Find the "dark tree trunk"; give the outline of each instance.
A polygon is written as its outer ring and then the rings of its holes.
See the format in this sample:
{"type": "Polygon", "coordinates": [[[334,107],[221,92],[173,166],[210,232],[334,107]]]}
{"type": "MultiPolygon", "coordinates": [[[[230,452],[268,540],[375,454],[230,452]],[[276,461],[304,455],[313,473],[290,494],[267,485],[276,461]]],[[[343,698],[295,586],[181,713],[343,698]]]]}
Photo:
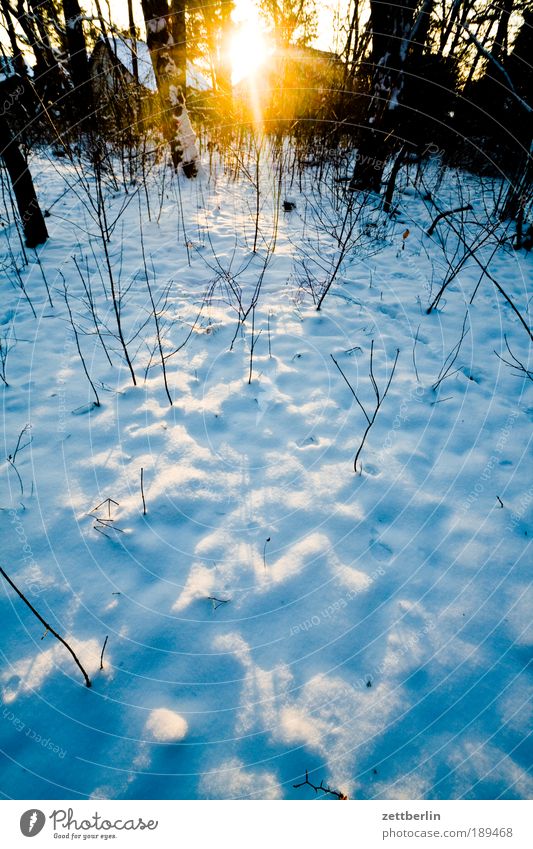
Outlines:
{"type": "Polygon", "coordinates": [[[133,10],[133,5],[132,0],[127,0],[128,10],[129,33],[132,49],[132,66],[133,76],[137,84],[139,84],[138,59],[137,54],[137,36],[133,10]]]}
{"type": "Polygon", "coordinates": [[[410,46],[410,36],[413,29],[415,0],[405,0],[401,4],[371,0],[372,54],[372,87],[355,168],[350,184],[350,189],[379,192],[386,162],[391,151],[391,138],[395,123],[394,113],[399,104],[403,83],[403,71],[410,46]]]}
{"type": "Polygon", "coordinates": [[[171,0],[170,6],[171,20],[171,29],[173,41],[173,57],[176,68],[176,78],[177,84],[181,86],[183,91],[186,91],[187,44],[186,35],[186,10],[184,0],[171,0]]]}
{"type": "Polygon", "coordinates": [[[491,51],[494,58],[498,61],[504,61],[508,53],[508,37],[509,21],[513,10],[514,0],[501,0],[501,9],[495,41],[491,51]]]}
{"type": "MultiPolygon", "coordinates": [[[[533,114],[525,108],[518,110],[513,101],[511,130],[521,150],[516,159],[516,165],[509,180],[509,186],[501,214],[502,218],[518,219],[523,213],[524,208],[533,196],[533,114]]],[[[524,10],[524,20],[515,40],[513,50],[504,65],[516,91],[529,107],[533,107],[533,70],[530,59],[533,49],[533,10],[524,10]]]]}
{"type": "Polygon", "coordinates": [[[74,87],[73,98],[76,114],[83,114],[85,118],[90,118],[93,112],[92,91],[90,83],[89,64],[85,37],[83,29],[82,14],[78,0],[63,0],[63,12],[65,21],[66,41],[71,79],[74,87]]]}
{"type": "Polygon", "coordinates": [[[21,219],[27,247],[33,248],[47,241],[48,234],[44,219],[36,195],[31,175],[24,158],[4,116],[0,114],[0,154],[4,162],[12,184],[21,219]]]}
{"type": "Polygon", "coordinates": [[[178,81],[183,78],[183,68],[180,74],[176,61],[176,47],[174,38],[172,17],[167,0],[141,0],[147,33],[147,42],[151,55],[159,93],[163,131],[170,147],[172,161],[175,169],[181,164],[187,177],[195,177],[198,172],[198,153],[196,147],[196,137],[191,125],[185,102],[185,89],[178,81]]]}
{"type": "MultiPolygon", "coordinates": [[[[411,38],[410,54],[413,58],[422,56],[423,53],[429,51],[429,46],[428,41],[431,24],[431,18],[435,5],[436,0],[424,0],[424,1],[416,17],[411,38]]],[[[407,58],[406,63],[408,64],[407,58]]]]}

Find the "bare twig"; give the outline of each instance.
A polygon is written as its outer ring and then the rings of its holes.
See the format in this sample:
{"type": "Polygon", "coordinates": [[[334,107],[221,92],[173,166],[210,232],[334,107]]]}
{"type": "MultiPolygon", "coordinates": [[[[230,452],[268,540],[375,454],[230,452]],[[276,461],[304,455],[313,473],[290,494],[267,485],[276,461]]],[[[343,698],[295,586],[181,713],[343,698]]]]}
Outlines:
{"type": "Polygon", "coordinates": [[[320,785],[316,785],[309,781],[308,770],[306,770],[305,776],[305,781],[298,784],[294,784],[293,788],[297,789],[304,786],[310,786],[315,792],[317,795],[320,791],[326,795],[331,795],[335,797],[339,800],[348,800],[348,796],[341,792],[324,785],[322,780],[320,785]]]}
{"type": "Polygon", "coordinates": [[[473,208],[471,204],[467,204],[467,205],[459,207],[446,211],[439,213],[434,219],[430,227],[427,232],[427,236],[431,236],[440,220],[447,217],[460,212],[469,211],[473,208]]]}
{"type": "Polygon", "coordinates": [[[271,538],[269,536],[265,541],[263,551],[263,561],[265,570],[267,568],[266,559],[266,547],[268,543],[269,543],[271,538]]]}
{"type": "Polygon", "coordinates": [[[22,437],[31,429],[31,424],[27,423],[21,431],[19,435],[14,453],[7,458],[13,463],[15,462],[18,452],[23,450],[30,445],[33,440],[33,436],[26,442],[21,446],[22,437]]]}
{"type": "Polygon", "coordinates": [[[18,588],[1,566],[0,568],[0,572],[17,594],[29,608],[37,618],[51,634],[52,634],[65,646],[72,656],[84,677],[86,687],[91,687],[91,682],[86,672],[74,651],[70,646],[55,630],[50,624],[46,622],[20,590],[18,588]]]}
{"type": "Polygon", "coordinates": [[[106,635],[103,645],[101,653],[100,662],[100,670],[103,670],[103,662],[104,654],[108,640],[108,635],[106,635]]]}
{"type": "Polygon", "coordinates": [[[417,329],[413,344],[412,355],[413,364],[416,377],[418,383],[420,383],[419,375],[416,362],[416,345],[418,341],[418,336],[420,328],[420,324],[417,329]]]}
{"type": "Polygon", "coordinates": [[[230,599],[220,599],[216,597],[208,597],[208,598],[212,603],[213,609],[215,610],[220,606],[224,604],[230,603],[230,599]]]}
{"type": "Polygon", "coordinates": [[[93,508],[91,512],[95,512],[96,511],[105,504],[107,504],[108,510],[108,518],[111,518],[111,504],[114,504],[115,506],[119,506],[119,503],[110,498],[106,498],[94,508],[93,508]]]}
{"type": "Polygon", "coordinates": [[[533,371],[529,370],[513,353],[510,348],[506,335],[504,335],[505,344],[511,358],[511,361],[507,360],[495,351],[494,352],[498,358],[512,369],[514,369],[515,376],[519,376],[522,374],[530,380],[533,381],[533,371]]]}
{"type": "Polygon", "coordinates": [[[144,490],[144,470],[141,466],[140,479],[140,483],[141,491],[143,506],[143,515],[145,516],[147,512],[146,507],[145,497],[144,490]]]}
{"type": "Polygon", "coordinates": [[[354,459],[354,471],[356,474],[358,470],[357,466],[359,458],[366,441],[368,434],[376,419],[378,413],[387,395],[395,372],[399,354],[399,349],[396,350],[395,359],[383,393],[379,391],[374,375],[373,366],[374,340],[371,340],[370,361],[369,375],[375,396],[376,401],[374,409],[371,415],[367,412],[333,355],[330,355],[333,361],[343,377],[366,419],[367,425],[360,444],[354,459]]]}
{"type": "Polygon", "coordinates": [[[466,335],[470,332],[470,328],[465,326],[468,318],[468,310],[466,310],[462,327],[461,335],[457,343],[453,347],[447,356],[441,368],[436,381],[433,385],[433,391],[436,391],[443,381],[457,372],[456,369],[453,373],[451,370],[455,363],[459,354],[462,343],[466,335]]]}
{"type": "Polygon", "coordinates": [[[533,108],[517,93],[512,80],[505,68],[496,58],[492,53],[483,46],[472,32],[465,26],[462,27],[464,33],[474,44],[479,52],[483,56],[498,69],[499,73],[504,77],[507,83],[509,91],[528,115],[533,113],[533,108]]]}
{"type": "MultiPolygon", "coordinates": [[[[146,261],[141,214],[139,216],[140,238],[145,278],[151,304],[156,332],[157,345],[159,352],[165,391],[171,407],[173,403],[168,384],[167,378],[166,365],[161,335],[160,317],[158,311],[153,294],[149,278],[146,261]]],[[[140,211],[140,195],[139,197],[139,213],[140,211]]]]}
{"type": "Polygon", "coordinates": [[[95,406],[100,407],[101,406],[98,394],[96,388],[88,370],[81,348],[78,333],[74,321],[68,298],[68,293],[65,281],[63,284],[63,293],[66,306],[68,311],[70,323],[74,334],[77,349],[82,365],[85,374],[95,395],[95,406]]]}
{"type": "Polygon", "coordinates": [[[14,452],[7,457],[6,460],[13,469],[18,478],[22,498],[24,494],[24,489],[22,480],[17,468],[16,469],[15,461],[18,453],[32,443],[34,437],[32,437],[22,445],[21,444],[22,437],[31,429],[31,426],[28,422],[20,432],[14,452]]]}

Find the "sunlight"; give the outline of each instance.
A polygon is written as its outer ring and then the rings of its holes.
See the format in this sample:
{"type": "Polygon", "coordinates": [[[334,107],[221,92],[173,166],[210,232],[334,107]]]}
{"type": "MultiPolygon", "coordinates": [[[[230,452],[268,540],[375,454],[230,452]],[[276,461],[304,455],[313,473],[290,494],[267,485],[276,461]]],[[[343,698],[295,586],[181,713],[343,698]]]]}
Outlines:
{"type": "Polygon", "coordinates": [[[264,35],[261,23],[257,15],[253,15],[244,20],[236,22],[236,28],[231,40],[232,81],[234,85],[247,77],[254,76],[266,61],[270,53],[266,39],[264,35]]]}

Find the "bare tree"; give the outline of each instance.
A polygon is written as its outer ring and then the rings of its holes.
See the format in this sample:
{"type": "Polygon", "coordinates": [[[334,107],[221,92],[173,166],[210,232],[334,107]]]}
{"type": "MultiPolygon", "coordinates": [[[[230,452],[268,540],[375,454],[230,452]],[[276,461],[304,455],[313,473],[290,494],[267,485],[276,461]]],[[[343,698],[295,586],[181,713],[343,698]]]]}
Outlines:
{"type": "Polygon", "coordinates": [[[181,164],[187,177],[191,178],[197,176],[199,159],[196,144],[196,136],[192,128],[186,106],[183,67],[180,72],[176,49],[176,44],[173,33],[173,15],[170,10],[168,0],[141,0],[146,26],[148,46],[150,50],[161,103],[163,131],[170,146],[172,160],[175,170],[181,164]]]}

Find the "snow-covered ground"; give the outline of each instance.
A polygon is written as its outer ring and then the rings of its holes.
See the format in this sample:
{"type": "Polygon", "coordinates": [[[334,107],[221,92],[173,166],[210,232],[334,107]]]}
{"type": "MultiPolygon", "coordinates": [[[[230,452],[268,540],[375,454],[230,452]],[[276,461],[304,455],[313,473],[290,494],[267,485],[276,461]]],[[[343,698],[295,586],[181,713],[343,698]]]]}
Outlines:
{"type": "MultiPolygon", "coordinates": [[[[425,313],[449,269],[464,253],[446,219],[425,236],[435,212],[412,172],[401,174],[397,215],[389,221],[370,200],[354,226],[343,257],[345,200],[335,196],[333,177],[309,168],[302,179],[278,178],[266,152],[261,163],[257,252],[252,253],[256,216],[255,165],[235,178],[214,161],[194,183],[172,177],[160,164],[148,178],[148,188],[108,194],[107,222],[116,221],[108,248],[137,387],[120,353],[103,246],[83,184],[69,165],[42,157],[38,185],[52,239],[16,278],[11,252],[21,255],[12,223],[3,228],[0,336],[8,353],[2,393],[4,440],[0,495],[3,567],[44,618],[72,644],[93,682],[90,690],[67,651],[2,580],[1,792],[15,798],[315,798],[311,788],[293,788],[306,774],[356,798],[523,798],[531,795],[531,682],[526,672],[532,645],[529,553],[533,510],[530,453],[533,384],[499,360],[512,354],[528,365],[529,335],[489,278],[482,278],[475,258],[468,257],[433,313],[425,313]],[[376,406],[369,370],[372,340],[374,378],[382,397],[399,349],[398,365],[354,471],[353,462],[368,421],[376,406]],[[172,407],[165,392],[147,276],[157,308],[172,407]],[[82,367],[64,298],[64,283],[85,362],[100,399],[99,407],[82,367]],[[339,271],[319,313],[311,297],[338,263],[339,271]],[[257,306],[239,327],[239,299],[246,313],[256,292],[257,306]],[[276,199],[294,201],[296,209],[276,215],[276,199]],[[88,303],[88,286],[100,321],[97,334],[88,303]]],[[[475,209],[463,216],[469,245],[484,236],[492,184],[451,173],[435,188],[438,164],[432,163],[424,178],[442,210],[470,202],[475,209]]],[[[489,238],[476,254],[526,316],[533,258],[489,238]]]]}

